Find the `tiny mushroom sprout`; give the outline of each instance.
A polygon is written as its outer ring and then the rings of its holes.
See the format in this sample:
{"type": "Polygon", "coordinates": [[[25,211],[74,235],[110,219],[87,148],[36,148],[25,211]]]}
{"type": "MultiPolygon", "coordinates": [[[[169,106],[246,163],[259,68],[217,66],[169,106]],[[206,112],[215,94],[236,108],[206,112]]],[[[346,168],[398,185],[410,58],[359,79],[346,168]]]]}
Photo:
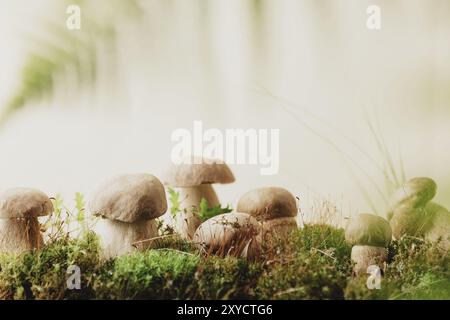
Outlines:
{"type": "Polygon", "coordinates": [[[392,196],[388,215],[394,238],[398,239],[405,235],[423,237],[430,241],[436,242],[440,241],[444,248],[449,248],[450,224],[450,214],[448,210],[442,206],[431,201],[436,194],[437,190],[437,185],[432,179],[425,177],[418,177],[409,180],[400,187],[392,196]]]}
{"type": "Polygon", "coordinates": [[[265,236],[272,235],[284,237],[292,231],[297,229],[297,225],[296,218],[298,210],[295,198],[290,192],[283,188],[277,187],[265,187],[252,190],[245,194],[239,199],[236,210],[239,212],[245,212],[251,215],[259,221],[262,225],[263,233],[265,236]]]}
{"type": "Polygon", "coordinates": [[[194,158],[194,160],[179,164],[173,164],[168,170],[164,180],[165,184],[174,188],[178,192],[180,201],[179,206],[180,212],[177,212],[169,223],[183,238],[191,239],[201,222],[201,218],[197,215],[202,200],[206,201],[209,208],[216,207],[220,204],[218,197],[211,184],[219,183],[224,184],[235,182],[234,176],[227,164],[220,160],[203,158],[194,158]]]}
{"type": "Polygon", "coordinates": [[[155,219],[166,213],[167,205],[164,187],[160,181],[154,176],[150,174],[128,174],[115,177],[102,184],[92,198],[90,208],[93,215],[102,217],[94,224],[94,230],[100,238],[105,257],[112,257],[132,252],[135,248],[144,249],[149,246],[149,240],[158,236],[158,226],[155,219]]]}
{"type": "Polygon", "coordinates": [[[237,212],[231,212],[233,213],[221,214],[213,217],[207,220],[200,225],[194,234],[193,241],[199,245],[207,253],[214,254],[223,257],[227,255],[246,258],[250,260],[255,260],[259,256],[260,250],[260,245],[259,232],[260,226],[257,220],[248,214],[237,212]]]}
{"type": "Polygon", "coordinates": [[[26,188],[15,188],[3,191],[0,195],[0,252],[8,252],[17,253],[40,248],[43,244],[43,239],[40,228],[38,217],[51,214],[54,210],[53,205],[49,197],[44,193],[38,190],[26,188]]]}
{"type": "Polygon", "coordinates": [[[382,270],[386,262],[388,253],[386,249],[391,241],[392,235],[391,229],[389,223],[384,218],[371,214],[361,214],[351,219],[346,229],[345,234],[346,241],[352,246],[351,257],[352,261],[356,263],[354,267],[354,271],[356,275],[366,274],[369,266],[374,265],[378,266],[382,270]]]}

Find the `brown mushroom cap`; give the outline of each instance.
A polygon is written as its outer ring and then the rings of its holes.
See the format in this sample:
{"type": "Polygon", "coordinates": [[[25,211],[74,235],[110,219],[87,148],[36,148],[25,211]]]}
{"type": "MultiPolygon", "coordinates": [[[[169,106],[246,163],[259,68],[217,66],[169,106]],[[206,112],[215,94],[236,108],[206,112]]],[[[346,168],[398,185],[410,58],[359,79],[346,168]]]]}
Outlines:
{"type": "Polygon", "coordinates": [[[51,201],[47,195],[39,190],[27,188],[14,188],[3,191],[0,195],[0,218],[30,218],[34,217],[45,216],[53,212],[54,209],[51,201]]]}
{"type": "Polygon", "coordinates": [[[258,234],[261,226],[253,217],[248,214],[239,212],[233,212],[231,213],[218,215],[211,218],[201,224],[196,231],[193,238],[194,242],[201,244],[213,252],[220,251],[227,252],[231,246],[235,246],[239,247],[244,242],[250,240],[258,234]]]}
{"type": "Polygon", "coordinates": [[[351,219],[351,220],[345,231],[345,238],[348,243],[352,245],[385,247],[388,246],[392,237],[392,232],[388,221],[381,217],[371,214],[361,214],[351,219]]]}
{"type": "Polygon", "coordinates": [[[392,211],[395,207],[402,206],[407,206],[411,208],[424,207],[435,195],[437,190],[437,186],[434,180],[430,178],[424,177],[418,177],[412,179],[408,181],[395,192],[391,199],[391,205],[392,211]]]}
{"type": "Polygon", "coordinates": [[[95,215],[101,216],[108,219],[131,223],[141,220],[147,220],[154,219],[164,214],[167,209],[167,202],[164,188],[161,182],[154,176],[150,174],[129,174],[115,177],[107,181],[99,187],[97,192],[94,195],[91,202],[91,212],[95,215]]]}
{"type": "Polygon", "coordinates": [[[203,184],[211,184],[218,183],[225,184],[234,182],[235,180],[234,176],[227,164],[220,160],[214,159],[194,159],[193,163],[173,164],[168,170],[165,176],[164,183],[174,187],[191,187],[203,184]]]}
{"type": "Polygon", "coordinates": [[[236,210],[240,212],[245,212],[250,214],[259,220],[267,220],[284,217],[295,217],[297,214],[297,204],[294,196],[290,192],[283,188],[277,187],[265,187],[252,190],[243,195],[238,202],[236,210]]]}

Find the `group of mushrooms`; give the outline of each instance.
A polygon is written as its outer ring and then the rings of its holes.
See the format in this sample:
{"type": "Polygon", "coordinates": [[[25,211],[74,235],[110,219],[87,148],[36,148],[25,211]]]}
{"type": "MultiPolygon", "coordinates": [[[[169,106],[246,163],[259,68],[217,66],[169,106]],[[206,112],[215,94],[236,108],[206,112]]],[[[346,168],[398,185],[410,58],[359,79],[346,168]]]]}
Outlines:
{"type": "MultiPolygon", "coordinates": [[[[198,215],[199,204],[204,198],[210,208],[221,204],[211,184],[235,182],[234,175],[226,164],[217,160],[205,159],[199,163],[172,165],[165,177],[164,183],[178,191],[180,199],[180,210],[173,216],[168,210],[165,187],[159,179],[150,174],[128,174],[115,177],[102,184],[90,200],[90,213],[98,218],[93,228],[101,242],[103,255],[108,258],[151,247],[151,240],[160,237],[160,223],[168,225],[181,237],[193,242],[205,252],[221,256],[229,255],[256,260],[261,253],[261,245],[269,236],[284,237],[297,228],[296,218],[298,210],[296,198],[286,189],[275,187],[264,187],[247,192],[237,202],[236,211],[217,215],[203,222],[198,215]]],[[[392,238],[398,239],[405,235],[417,236],[440,243],[446,251],[450,249],[450,214],[447,209],[431,201],[436,193],[436,183],[428,178],[413,178],[397,190],[392,199],[388,214],[388,220],[373,214],[361,214],[351,219],[345,231],[346,241],[353,246],[351,258],[355,263],[355,274],[365,274],[369,265],[385,265],[387,258],[387,248],[392,238]]],[[[38,217],[52,214],[53,206],[49,197],[42,192],[34,189],[16,188],[0,192],[0,252],[20,252],[38,249],[44,244],[38,217]]]]}

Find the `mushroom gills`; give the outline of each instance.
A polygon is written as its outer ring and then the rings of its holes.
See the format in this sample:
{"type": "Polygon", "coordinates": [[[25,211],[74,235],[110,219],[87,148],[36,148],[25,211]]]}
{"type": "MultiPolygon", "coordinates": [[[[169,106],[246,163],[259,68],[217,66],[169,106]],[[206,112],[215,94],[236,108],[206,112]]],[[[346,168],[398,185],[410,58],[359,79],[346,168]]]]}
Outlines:
{"type": "Polygon", "coordinates": [[[158,227],[156,219],[148,220],[143,220],[129,223],[101,218],[95,224],[94,228],[95,233],[99,236],[101,245],[103,249],[103,255],[108,258],[129,253],[135,250],[145,250],[151,246],[151,241],[146,241],[158,236],[158,227]]]}

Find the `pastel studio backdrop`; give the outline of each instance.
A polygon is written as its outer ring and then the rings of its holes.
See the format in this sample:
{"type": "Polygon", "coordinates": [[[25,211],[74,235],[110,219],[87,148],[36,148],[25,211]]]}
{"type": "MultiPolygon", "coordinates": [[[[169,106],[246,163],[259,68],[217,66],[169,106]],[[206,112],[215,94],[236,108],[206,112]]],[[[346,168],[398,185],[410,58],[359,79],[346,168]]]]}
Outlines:
{"type": "MultiPolygon", "coordinates": [[[[234,205],[238,197],[253,187],[274,185],[283,186],[299,196],[302,209],[306,213],[318,203],[329,199],[343,215],[374,211],[370,202],[383,214],[384,203],[383,196],[387,191],[384,173],[394,174],[386,164],[390,162],[398,177],[429,176],[438,182],[437,201],[450,206],[450,2],[445,0],[360,1],[241,0],[191,1],[180,0],[134,1],[139,5],[128,10],[101,0],[81,2],[82,24],[81,32],[93,35],[91,20],[107,27],[113,36],[95,36],[89,56],[81,66],[68,65],[52,75],[53,85],[38,99],[26,99],[0,126],[0,189],[17,186],[36,186],[51,195],[59,193],[70,202],[77,190],[88,195],[102,180],[117,173],[148,172],[160,176],[170,160],[171,134],[177,128],[192,129],[194,120],[201,120],[205,128],[280,129],[280,166],[278,175],[260,176],[260,166],[233,165],[236,183],[216,187],[222,202],[234,205]],[[381,8],[381,30],[368,30],[366,8],[373,3],[381,8]],[[87,79],[79,75],[77,68],[88,68],[94,64],[95,77],[87,79]]],[[[65,2],[53,0],[18,1],[0,0],[0,107],[4,110],[23,84],[22,71],[34,49],[52,51],[52,45],[67,48],[65,2]]]]}

